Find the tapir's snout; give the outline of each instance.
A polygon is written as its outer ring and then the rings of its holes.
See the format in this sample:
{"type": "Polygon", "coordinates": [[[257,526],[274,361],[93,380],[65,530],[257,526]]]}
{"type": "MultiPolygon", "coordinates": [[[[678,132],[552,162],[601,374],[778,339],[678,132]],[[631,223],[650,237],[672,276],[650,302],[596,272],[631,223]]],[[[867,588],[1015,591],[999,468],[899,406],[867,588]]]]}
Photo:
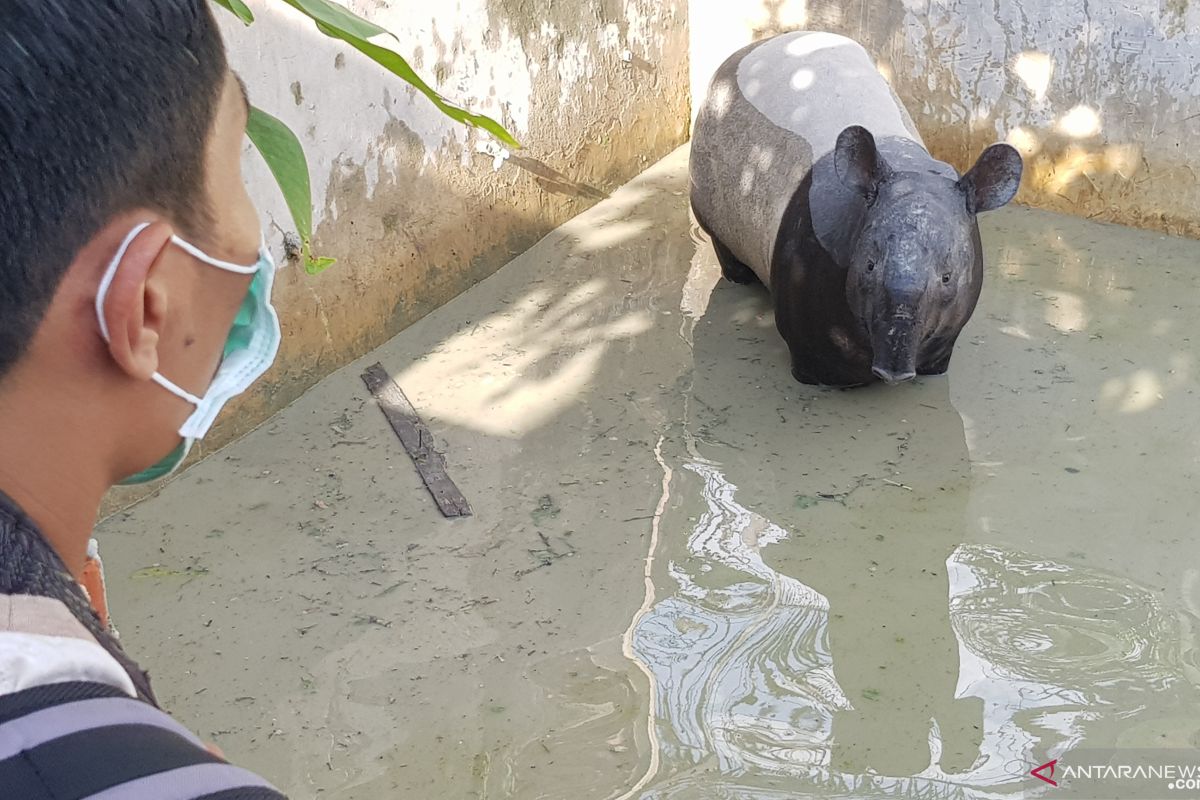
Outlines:
{"type": "Polygon", "coordinates": [[[910,307],[899,306],[883,319],[879,320],[872,327],[871,341],[873,353],[872,372],[876,377],[890,385],[898,384],[913,379],[916,374],[921,325],[910,307]]]}
{"type": "Polygon", "coordinates": [[[887,368],[878,366],[872,366],[872,373],[881,380],[890,385],[894,385],[908,381],[916,376],[916,371],[907,371],[900,373],[893,372],[887,368]]]}

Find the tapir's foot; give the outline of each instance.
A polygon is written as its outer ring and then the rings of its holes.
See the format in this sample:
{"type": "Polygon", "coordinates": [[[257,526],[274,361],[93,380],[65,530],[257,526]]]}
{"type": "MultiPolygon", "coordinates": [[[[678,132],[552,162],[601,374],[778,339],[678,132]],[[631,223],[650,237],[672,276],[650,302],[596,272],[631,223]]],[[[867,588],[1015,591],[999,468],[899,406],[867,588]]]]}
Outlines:
{"type": "Polygon", "coordinates": [[[722,271],[724,278],[731,282],[743,285],[748,285],[760,282],[757,275],[748,267],[739,262],[726,263],[722,260],[722,271]]]}
{"type": "Polygon", "coordinates": [[[749,267],[737,259],[729,249],[713,236],[712,242],[717,258],[721,266],[723,275],[729,281],[739,284],[750,284],[758,282],[758,277],[749,267]]]}
{"type": "Polygon", "coordinates": [[[812,375],[802,370],[798,366],[793,366],[792,371],[792,375],[795,380],[804,384],[818,386],[823,384],[812,375]]]}

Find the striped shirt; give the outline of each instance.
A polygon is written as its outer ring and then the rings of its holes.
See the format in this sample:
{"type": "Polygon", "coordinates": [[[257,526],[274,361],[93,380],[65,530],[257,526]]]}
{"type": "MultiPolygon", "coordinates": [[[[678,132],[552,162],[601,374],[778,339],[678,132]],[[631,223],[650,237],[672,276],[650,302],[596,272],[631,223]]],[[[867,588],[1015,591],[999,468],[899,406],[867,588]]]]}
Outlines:
{"type": "Polygon", "coordinates": [[[138,699],[126,670],[95,642],[61,602],[45,597],[0,594],[0,800],[282,800],[284,796],[259,777],[214,755],[186,728],[143,699],[138,699]]]}
{"type": "Polygon", "coordinates": [[[157,708],[147,675],[130,659],[96,613],[85,593],[27,516],[0,491],[0,800],[287,800],[261,778],[218,757],[185,728],[157,708]]]}
{"type": "Polygon", "coordinates": [[[0,697],[0,798],[18,800],[276,800],[284,797],[259,777],[210,753],[196,737],[161,711],[105,683],[73,682],[44,685],[0,697]]]}
{"type": "Polygon", "coordinates": [[[61,602],[50,598],[0,594],[0,800],[284,800],[284,796],[255,774],[232,765],[210,752],[196,736],[155,706],[137,698],[127,673],[84,629],[61,602]]]}

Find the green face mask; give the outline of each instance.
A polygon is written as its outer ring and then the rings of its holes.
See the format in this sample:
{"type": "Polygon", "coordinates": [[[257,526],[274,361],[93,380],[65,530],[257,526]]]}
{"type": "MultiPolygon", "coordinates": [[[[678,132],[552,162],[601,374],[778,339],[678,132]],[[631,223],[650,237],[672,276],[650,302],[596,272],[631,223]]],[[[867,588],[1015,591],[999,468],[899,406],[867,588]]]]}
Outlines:
{"type": "MultiPolygon", "coordinates": [[[[214,259],[178,237],[172,237],[172,243],[204,263],[225,271],[255,276],[228,335],[221,363],[213,380],[203,397],[194,396],[156,372],[151,378],[166,390],[194,405],[196,409],[179,431],[181,443],[156,464],[121,481],[120,485],[142,484],[162,479],[172,473],[182,464],[194,443],[208,432],[220,411],[228,401],[244,391],[266,372],[275,360],[280,342],[280,328],[277,314],[270,301],[276,265],[263,242],[257,264],[242,266],[214,259]]],[[[104,314],[104,300],[129,244],[149,225],[145,223],[134,228],[124,241],[102,279],[97,296],[96,307],[102,335],[108,342],[109,334],[104,314]]]]}
{"type": "Polygon", "coordinates": [[[154,465],[121,481],[118,485],[127,486],[149,483],[165,478],[179,468],[188,455],[193,442],[189,440],[182,440],[175,450],[154,465]]]}

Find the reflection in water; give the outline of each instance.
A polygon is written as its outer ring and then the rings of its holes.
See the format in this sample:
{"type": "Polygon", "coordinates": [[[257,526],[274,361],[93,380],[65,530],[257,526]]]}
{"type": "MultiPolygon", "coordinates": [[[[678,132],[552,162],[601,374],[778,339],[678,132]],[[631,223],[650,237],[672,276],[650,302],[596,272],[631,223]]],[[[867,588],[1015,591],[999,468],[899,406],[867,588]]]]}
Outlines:
{"type": "Polygon", "coordinates": [[[1164,689],[1181,676],[1167,665],[1176,661],[1179,632],[1176,620],[1168,615],[1155,592],[1103,574],[1015,554],[992,547],[964,545],[950,562],[952,582],[952,620],[964,652],[986,659],[991,672],[977,671],[971,678],[1006,679],[1076,688],[1080,702],[1099,705],[1112,691],[1164,689]]]}
{"type": "Polygon", "coordinates": [[[683,295],[681,337],[693,348],[695,368],[684,394],[683,434],[660,460],[667,478],[651,555],[661,565],[625,649],[651,676],[656,747],[650,779],[627,796],[646,798],[924,797],[973,799],[1039,795],[1047,788],[1028,776],[1030,767],[1080,747],[1198,745],[1195,619],[1165,606],[1159,594],[1121,577],[999,547],[965,544],[972,478],[962,419],[951,404],[946,380],[937,378],[894,392],[833,393],[760,383],[773,342],[761,297],[716,282],[706,258],[696,258],[683,295]],[[825,454],[810,475],[790,446],[825,454]],[[836,442],[837,458],[819,447],[836,442]]]}
{"type": "Polygon", "coordinates": [[[689,462],[684,467],[698,482],[706,508],[688,536],[687,559],[671,563],[669,571],[679,588],[643,617],[633,636],[637,657],[655,674],[655,706],[663,769],[643,798],[759,798],[819,796],[978,798],[1031,792],[1028,768],[1077,746],[1112,713],[1129,721],[1145,710],[1151,692],[1161,708],[1162,692],[1174,692],[1194,709],[1197,696],[1180,671],[1180,624],[1150,591],[1113,576],[985,546],[962,545],[948,559],[950,619],[959,644],[958,698],[983,701],[982,737],[972,768],[950,775],[939,762],[943,747],[936,724],[930,736],[930,764],[908,776],[840,771],[833,763],[835,716],[853,707],[835,676],[838,670],[830,647],[831,613],[827,599],[805,583],[769,568],[762,551],[785,540],[787,532],[736,502],[736,489],[713,463],[689,462]]]}
{"type": "MultiPolygon", "coordinates": [[[[1172,707],[1193,716],[1198,696],[1181,671],[1182,619],[1163,606],[1156,593],[1118,577],[988,546],[974,545],[959,547],[949,562],[952,589],[951,617],[960,645],[960,694],[984,700],[985,748],[974,772],[976,779],[1001,784],[1025,765],[1063,756],[1076,746],[1113,747],[1112,722],[1122,720],[1121,728],[1133,727],[1137,718],[1147,714],[1152,696],[1155,708],[1172,707]]],[[[1161,740],[1142,742],[1146,746],[1165,746],[1161,740]]]]}
{"type": "Polygon", "coordinates": [[[689,539],[688,550],[695,558],[693,575],[686,564],[672,563],[668,569],[679,585],[678,595],[659,603],[636,630],[634,642],[639,656],[654,670],[658,687],[658,717],[676,722],[660,733],[666,754],[672,764],[699,764],[712,754],[722,772],[739,772],[751,765],[824,766],[829,760],[830,709],[850,707],[833,677],[827,638],[828,605],[824,597],[799,581],[772,571],[762,560],[761,548],[783,539],[784,531],[735,503],[734,489],[712,465],[691,463],[686,468],[701,478],[708,508],[689,539]]]}

